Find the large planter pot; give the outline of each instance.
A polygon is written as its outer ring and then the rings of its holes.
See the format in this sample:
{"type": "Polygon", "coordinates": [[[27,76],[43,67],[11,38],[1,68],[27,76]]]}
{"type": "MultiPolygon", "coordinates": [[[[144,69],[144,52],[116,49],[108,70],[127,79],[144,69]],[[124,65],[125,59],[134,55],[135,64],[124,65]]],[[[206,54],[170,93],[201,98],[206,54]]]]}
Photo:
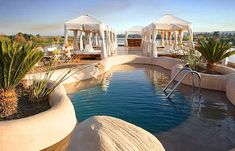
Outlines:
{"type": "Polygon", "coordinates": [[[0,150],[9,151],[14,150],[12,151],[19,150],[24,151],[41,150],[50,146],[58,142],[64,138],[71,133],[74,128],[76,124],[76,119],[75,112],[73,106],[71,102],[67,96],[64,88],[61,84],[49,95],[49,102],[52,107],[48,110],[30,117],[15,120],[5,121],[0,121],[0,150]]]}

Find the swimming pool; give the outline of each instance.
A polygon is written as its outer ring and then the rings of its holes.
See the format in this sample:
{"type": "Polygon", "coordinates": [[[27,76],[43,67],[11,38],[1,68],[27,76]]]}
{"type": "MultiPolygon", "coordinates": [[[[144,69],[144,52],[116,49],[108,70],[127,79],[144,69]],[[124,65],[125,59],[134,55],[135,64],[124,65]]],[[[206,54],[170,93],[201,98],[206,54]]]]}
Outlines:
{"type": "Polygon", "coordinates": [[[79,123],[84,120],[93,115],[109,115],[120,118],[143,128],[155,135],[161,142],[166,150],[178,151],[199,150],[214,150],[212,151],[228,150],[235,147],[235,108],[228,100],[224,92],[221,92],[202,89],[202,98],[199,103],[198,95],[198,91],[195,91],[197,95],[192,95],[192,90],[190,86],[180,85],[176,92],[172,95],[172,99],[166,99],[165,94],[161,91],[170,79],[170,71],[156,66],[134,65],[122,65],[115,67],[109,72],[95,79],[87,80],[66,88],[67,91],[71,93],[69,96],[74,106],[79,123]]]}
{"type": "Polygon", "coordinates": [[[116,117],[125,120],[138,126],[143,128],[152,133],[157,133],[171,129],[177,126],[187,119],[192,113],[192,102],[186,97],[178,91],[177,91],[172,95],[172,99],[167,99],[165,94],[162,91],[162,90],[169,80],[169,76],[166,74],[156,69],[149,68],[145,66],[146,67],[136,67],[130,71],[130,70],[119,71],[108,73],[102,78],[101,83],[95,86],[78,92],[70,95],[70,97],[74,105],[78,121],[82,121],[94,115],[107,115],[116,117]]]}

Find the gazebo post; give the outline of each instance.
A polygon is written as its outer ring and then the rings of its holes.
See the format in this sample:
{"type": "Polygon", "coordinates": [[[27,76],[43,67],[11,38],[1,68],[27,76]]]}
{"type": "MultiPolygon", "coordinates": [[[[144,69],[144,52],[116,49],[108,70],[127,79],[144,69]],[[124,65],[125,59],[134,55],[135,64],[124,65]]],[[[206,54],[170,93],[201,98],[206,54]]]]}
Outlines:
{"type": "Polygon", "coordinates": [[[178,32],[176,30],[174,33],[175,45],[175,49],[178,49],[178,35],[177,37],[178,32]]]}
{"type": "Polygon", "coordinates": [[[164,48],[165,44],[165,40],[164,42],[165,35],[164,37],[165,33],[164,31],[161,31],[161,44],[164,48]]]}
{"type": "Polygon", "coordinates": [[[65,47],[68,46],[68,30],[66,25],[64,25],[64,43],[65,47]]]}
{"type": "Polygon", "coordinates": [[[155,57],[155,53],[157,56],[157,54],[156,50],[157,52],[156,47],[156,41],[157,33],[155,29],[153,29],[153,32],[152,39],[153,37],[152,41],[153,39],[152,44],[152,52],[151,57],[155,57]]]}
{"type": "Polygon", "coordinates": [[[113,30],[112,32],[112,53],[114,53],[115,47],[115,34],[113,30]]]}
{"type": "Polygon", "coordinates": [[[73,49],[76,50],[77,50],[78,46],[78,39],[77,41],[78,30],[73,30],[74,35],[73,40],[73,49]]]}
{"type": "Polygon", "coordinates": [[[170,44],[168,42],[168,32],[165,32],[166,36],[165,35],[166,39],[165,37],[166,45],[170,44]]]}
{"type": "Polygon", "coordinates": [[[107,38],[108,52],[108,56],[112,55],[111,54],[111,40],[110,42],[111,38],[110,40],[110,33],[112,32],[108,31],[107,32],[107,38]]]}
{"type": "Polygon", "coordinates": [[[112,34],[113,46],[113,54],[115,49],[116,49],[115,38],[115,31],[113,30],[112,34]]]}
{"type": "Polygon", "coordinates": [[[115,38],[114,36],[115,40],[115,50],[118,46],[117,39],[117,34],[115,30],[114,34],[115,38]]]}
{"type": "Polygon", "coordinates": [[[101,56],[102,60],[103,59],[107,57],[106,45],[105,38],[105,31],[103,30],[101,30],[100,33],[102,41],[102,45],[101,56]]]}
{"type": "Polygon", "coordinates": [[[88,37],[89,41],[89,45],[92,46],[92,32],[89,32],[89,36],[88,37]]]}
{"type": "Polygon", "coordinates": [[[184,45],[183,44],[183,30],[179,30],[179,35],[178,33],[179,41],[180,46],[184,45]]]}
{"type": "Polygon", "coordinates": [[[172,45],[172,32],[168,32],[169,37],[168,35],[169,41],[169,45],[172,45]]]}
{"type": "Polygon", "coordinates": [[[83,51],[84,47],[83,49],[83,33],[84,32],[80,31],[80,38],[79,36],[80,42],[80,51],[83,51]]]}
{"type": "Polygon", "coordinates": [[[112,43],[113,45],[112,40],[112,31],[111,29],[109,33],[109,37],[110,49],[110,53],[109,51],[110,54],[109,55],[113,54],[112,53],[112,43]]]}
{"type": "Polygon", "coordinates": [[[125,46],[128,47],[128,32],[126,32],[125,35],[125,46]]]}
{"type": "Polygon", "coordinates": [[[146,56],[147,54],[147,34],[145,30],[144,37],[144,52],[146,56]]]}
{"type": "Polygon", "coordinates": [[[190,37],[189,42],[190,40],[190,48],[193,49],[194,48],[193,37],[193,33],[191,28],[188,28],[188,32],[190,37]]]}
{"type": "Polygon", "coordinates": [[[101,36],[98,32],[98,40],[97,38],[98,42],[98,46],[102,47],[101,46],[101,39],[100,41],[101,36]]]}
{"type": "Polygon", "coordinates": [[[95,46],[98,46],[98,33],[96,33],[95,36],[95,46]]]}
{"type": "Polygon", "coordinates": [[[151,34],[152,33],[148,32],[148,56],[151,56],[150,52],[151,54],[151,46],[150,48],[151,42],[151,34]]]}
{"type": "Polygon", "coordinates": [[[142,38],[143,41],[142,44],[143,53],[145,54],[146,53],[145,50],[145,33],[143,29],[142,38]]]}

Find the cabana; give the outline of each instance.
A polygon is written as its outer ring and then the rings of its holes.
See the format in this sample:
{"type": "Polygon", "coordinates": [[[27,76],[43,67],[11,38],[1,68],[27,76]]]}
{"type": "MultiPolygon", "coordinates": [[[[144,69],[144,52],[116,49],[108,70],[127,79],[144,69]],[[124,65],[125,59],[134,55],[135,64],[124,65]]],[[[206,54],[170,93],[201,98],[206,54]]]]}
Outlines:
{"type": "Polygon", "coordinates": [[[157,56],[156,45],[156,39],[158,32],[161,36],[161,45],[162,47],[175,45],[175,48],[182,44],[183,40],[183,34],[184,32],[188,32],[190,38],[189,39],[190,43],[190,47],[193,47],[193,38],[192,27],[192,23],[179,18],[175,16],[170,14],[166,14],[157,21],[151,24],[143,29],[143,33],[144,51],[150,56],[157,56]],[[174,41],[172,41],[173,33],[174,35],[174,41]]]}
{"type": "Polygon", "coordinates": [[[97,51],[94,51],[93,46],[94,45],[97,47],[101,47],[101,48],[100,52],[98,52],[101,56],[102,59],[107,57],[112,54],[117,47],[117,43],[116,32],[108,26],[104,24],[100,21],[88,15],[84,15],[66,22],[64,25],[64,38],[65,36],[64,43],[66,47],[68,44],[68,33],[69,31],[73,31],[74,36],[73,41],[73,47],[74,51],[85,52],[85,54],[97,54],[97,51]],[[88,38],[88,44],[85,45],[85,49],[83,42],[85,34],[88,38]],[[80,43],[80,47],[78,50],[78,37],[79,35],[80,43]]]}
{"type": "Polygon", "coordinates": [[[129,28],[128,28],[125,33],[125,46],[128,46],[128,38],[129,34],[138,34],[142,36],[142,31],[144,27],[142,26],[133,26],[129,28]]]}

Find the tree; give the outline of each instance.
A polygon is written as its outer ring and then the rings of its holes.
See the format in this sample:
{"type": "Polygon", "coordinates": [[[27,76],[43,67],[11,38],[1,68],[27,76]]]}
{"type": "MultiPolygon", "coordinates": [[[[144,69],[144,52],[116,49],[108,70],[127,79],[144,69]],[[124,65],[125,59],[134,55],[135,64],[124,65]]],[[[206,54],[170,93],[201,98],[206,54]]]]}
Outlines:
{"type": "Polygon", "coordinates": [[[213,36],[215,39],[219,39],[220,37],[220,32],[219,31],[215,31],[214,33],[213,31],[213,36]]]}
{"type": "Polygon", "coordinates": [[[19,33],[17,33],[14,37],[14,41],[18,42],[19,43],[25,43],[26,41],[25,37],[24,36],[20,31],[19,33]]]}
{"type": "Polygon", "coordinates": [[[62,36],[56,36],[55,38],[54,36],[54,40],[58,46],[59,43],[61,38],[61,37],[62,36]]]}

